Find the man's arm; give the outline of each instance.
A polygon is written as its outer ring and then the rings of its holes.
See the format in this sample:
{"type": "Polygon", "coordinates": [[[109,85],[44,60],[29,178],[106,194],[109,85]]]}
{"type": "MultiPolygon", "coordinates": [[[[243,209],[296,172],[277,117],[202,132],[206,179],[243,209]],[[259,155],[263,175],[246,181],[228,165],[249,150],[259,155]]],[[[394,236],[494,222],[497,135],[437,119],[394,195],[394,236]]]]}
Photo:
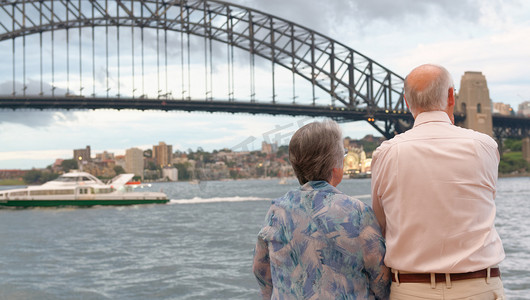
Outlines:
{"type": "Polygon", "coordinates": [[[263,299],[270,299],[272,294],[272,282],[270,264],[270,260],[268,248],[267,244],[260,235],[256,244],[254,256],[253,267],[253,272],[258,282],[263,299]]]}

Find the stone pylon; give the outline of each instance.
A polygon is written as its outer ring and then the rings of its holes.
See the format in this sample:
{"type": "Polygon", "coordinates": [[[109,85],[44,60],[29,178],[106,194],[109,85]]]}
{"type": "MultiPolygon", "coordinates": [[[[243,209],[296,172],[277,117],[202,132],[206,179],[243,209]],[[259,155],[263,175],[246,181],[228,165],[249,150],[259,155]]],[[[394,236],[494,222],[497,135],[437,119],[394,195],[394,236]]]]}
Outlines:
{"type": "Polygon", "coordinates": [[[484,133],[493,136],[492,115],[492,104],[489,93],[485,76],[480,72],[473,72],[467,71],[461,78],[460,90],[458,92],[455,108],[455,113],[465,112],[466,117],[464,121],[457,125],[484,133]]]}
{"type": "Polygon", "coordinates": [[[530,163],[530,137],[526,137],[522,139],[522,153],[523,157],[526,161],[530,163]]]}

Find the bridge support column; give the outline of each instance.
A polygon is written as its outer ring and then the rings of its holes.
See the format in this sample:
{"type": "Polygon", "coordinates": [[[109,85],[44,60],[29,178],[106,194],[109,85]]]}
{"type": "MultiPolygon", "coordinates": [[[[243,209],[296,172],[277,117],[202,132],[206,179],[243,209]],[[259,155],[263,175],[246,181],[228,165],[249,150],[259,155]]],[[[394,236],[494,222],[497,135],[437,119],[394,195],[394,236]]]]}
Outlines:
{"type": "Polygon", "coordinates": [[[526,137],[522,139],[522,153],[523,157],[526,161],[530,163],[530,137],[526,137]]]}
{"type": "Polygon", "coordinates": [[[461,112],[465,113],[466,117],[464,121],[457,125],[484,133],[493,136],[492,115],[492,106],[485,76],[480,72],[473,72],[467,71],[462,77],[455,107],[455,112],[461,112]]]}

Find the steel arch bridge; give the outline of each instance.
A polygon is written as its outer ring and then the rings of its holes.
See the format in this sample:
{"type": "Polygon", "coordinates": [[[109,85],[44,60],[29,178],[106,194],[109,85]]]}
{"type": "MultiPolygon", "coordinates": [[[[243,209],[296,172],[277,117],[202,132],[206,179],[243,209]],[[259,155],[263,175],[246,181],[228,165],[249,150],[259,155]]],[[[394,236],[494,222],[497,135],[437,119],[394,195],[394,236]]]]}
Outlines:
{"type": "MultiPolygon", "coordinates": [[[[79,109],[116,108],[236,112],[320,116],[330,117],[339,121],[367,120],[373,127],[388,138],[410,126],[411,116],[407,112],[402,93],[403,78],[364,55],[335,40],[286,20],[252,9],[215,0],[139,1],[112,0],[102,1],[28,1],[1,1],[0,12],[4,17],[0,18],[0,45],[5,48],[12,41],[12,92],[0,91],[1,97],[0,108],[79,109]],[[120,28],[142,29],[142,57],[143,53],[143,29],[156,29],[158,46],[158,31],[166,32],[176,32],[188,38],[186,47],[182,38],[181,47],[189,49],[189,35],[205,38],[205,55],[210,55],[210,66],[205,56],[205,68],[211,70],[212,41],[216,41],[227,45],[227,53],[231,53],[233,62],[233,48],[239,48],[250,53],[251,75],[250,99],[242,101],[233,97],[234,81],[226,99],[214,99],[211,95],[211,83],[204,99],[192,99],[183,95],[182,99],[172,99],[167,91],[159,90],[159,95],[155,97],[137,96],[121,92],[118,85],[118,94],[113,97],[108,94],[109,69],[107,52],[107,95],[102,97],[95,94],[83,96],[81,83],[77,94],[71,92],[69,87],[64,95],[56,95],[54,78],[53,35],[66,30],[66,48],[70,47],[74,29],[79,29],[79,45],[81,45],[81,27],[92,31],[92,39],[99,39],[94,36],[94,28],[105,27],[108,48],[108,27],[117,28],[119,42],[120,28]],[[282,104],[276,100],[274,71],[275,66],[283,67],[297,76],[311,83],[312,99],[307,103],[297,103],[293,87],[292,103],[282,104]],[[40,92],[33,94],[27,93],[26,37],[40,34],[40,92]],[[253,69],[255,57],[260,57],[272,63],[272,101],[256,100],[253,69]],[[43,33],[51,33],[52,57],[52,95],[48,95],[42,89],[43,33]],[[329,96],[330,101],[324,104],[316,102],[315,89],[323,91],[329,96]],[[22,89],[16,89],[16,70],[19,74],[21,68],[23,75],[22,89]]],[[[79,46],[79,72],[81,77],[81,46],[79,46]]],[[[69,64],[67,68],[69,82],[71,68],[69,64]]],[[[118,57],[118,82],[120,73],[118,57]]],[[[133,77],[134,73],[134,55],[133,51],[133,77]]],[[[67,64],[72,60],[67,56],[67,64]]],[[[93,75],[95,83],[95,69],[93,75]]]]}
{"type": "MultiPolygon", "coordinates": [[[[402,90],[403,78],[368,57],[333,39],[284,19],[241,6],[215,0],[76,0],[32,0],[16,1],[0,0],[0,75],[7,72],[1,68],[12,63],[11,92],[0,83],[0,108],[73,109],[137,109],[172,110],[322,116],[345,122],[365,120],[388,139],[411,127],[412,117],[405,105],[402,90]],[[205,97],[191,97],[190,49],[190,36],[204,38],[205,97]],[[180,46],[182,77],[181,99],[175,99],[168,87],[168,33],[180,33],[180,46]],[[213,98],[213,80],[212,41],[227,45],[228,87],[225,98],[213,98]],[[155,96],[144,93],[145,79],[153,80],[144,74],[144,33],[145,29],[156,30],[157,92],[155,96]],[[250,96],[245,99],[235,99],[234,48],[249,53],[250,77],[250,96]],[[255,57],[271,62],[272,100],[256,99],[255,57]],[[285,104],[277,100],[275,70],[276,65],[291,73],[293,85],[292,103],[285,104]],[[82,45],[82,29],[91,31],[92,77],[92,93],[84,96],[83,66],[88,65],[82,45]],[[106,93],[96,93],[95,44],[104,38],[106,42],[104,77],[106,93]],[[28,92],[28,72],[36,73],[34,63],[28,69],[27,62],[34,51],[28,54],[26,48],[39,49],[40,91],[28,92]],[[74,71],[70,63],[70,48],[76,46],[72,39],[78,29],[78,65],[79,93],[72,93],[70,75],[74,71]],[[132,88],[127,91],[121,90],[120,71],[123,67],[122,55],[131,56],[132,88]],[[66,57],[66,78],[60,78],[56,71],[65,60],[53,52],[57,43],[56,39],[66,40],[66,53],[62,52],[66,57]],[[295,75],[308,82],[312,93],[297,101],[295,89],[295,75]],[[164,32],[165,88],[160,87],[160,45],[159,31],[164,32]],[[120,49],[120,28],[130,28],[132,44],[128,52],[120,49]],[[109,65],[109,38],[115,39],[117,67],[109,65]],[[141,55],[135,54],[135,28],[141,31],[141,55]],[[44,90],[43,64],[48,64],[47,72],[51,94],[44,90]],[[135,95],[135,72],[141,79],[141,96],[135,95]],[[328,102],[317,101],[316,89],[330,97],[328,102]],[[184,67],[185,47],[187,51],[187,90],[185,90],[184,67]],[[114,87],[118,91],[114,97],[110,95],[111,86],[108,82],[118,80],[114,87]],[[36,36],[38,40],[26,46],[26,40],[36,36]],[[138,62],[137,55],[141,60],[141,75],[138,75],[138,62]],[[61,85],[66,87],[66,94],[58,93],[61,85]],[[43,50],[46,46],[47,55],[51,51],[51,57],[44,57],[43,50]],[[118,76],[113,77],[108,74],[114,68],[118,76]],[[11,40],[11,57],[6,53],[11,40]],[[106,29],[96,36],[96,28],[106,29]],[[22,88],[17,88],[17,79],[22,81],[22,88]],[[109,34],[109,28],[115,29],[116,35],[109,34]],[[42,38],[44,33],[49,34],[49,39],[42,38]]],[[[528,136],[530,131],[530,119],[493,115],[494,134],[499,138],[528,136]]],[[[455,114],[456,121],[462,121],[466,116],[462,114],[455,114]]]]}

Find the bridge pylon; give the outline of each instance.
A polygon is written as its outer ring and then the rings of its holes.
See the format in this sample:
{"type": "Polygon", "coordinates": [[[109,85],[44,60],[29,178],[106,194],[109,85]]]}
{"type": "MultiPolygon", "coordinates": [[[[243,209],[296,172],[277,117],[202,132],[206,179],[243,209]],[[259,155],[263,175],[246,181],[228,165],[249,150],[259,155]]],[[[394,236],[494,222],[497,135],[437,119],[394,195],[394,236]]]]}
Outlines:
{"type": "Polygon", "coordinates": [[[462,77],[459,91],[456,99],[455,112],[462,113],[466,116],[464,120],[457,125],[481,132],[493,137],[492,110],[492,106],[485,76],[480,72],[476,72],[466,71],[462,77]]]}
{"type": "Polygon", "coordinates": [[[530,163],[530,137],[526,137],[522,139],[522,153],[523,157],[526,161],[530,163]]]}

